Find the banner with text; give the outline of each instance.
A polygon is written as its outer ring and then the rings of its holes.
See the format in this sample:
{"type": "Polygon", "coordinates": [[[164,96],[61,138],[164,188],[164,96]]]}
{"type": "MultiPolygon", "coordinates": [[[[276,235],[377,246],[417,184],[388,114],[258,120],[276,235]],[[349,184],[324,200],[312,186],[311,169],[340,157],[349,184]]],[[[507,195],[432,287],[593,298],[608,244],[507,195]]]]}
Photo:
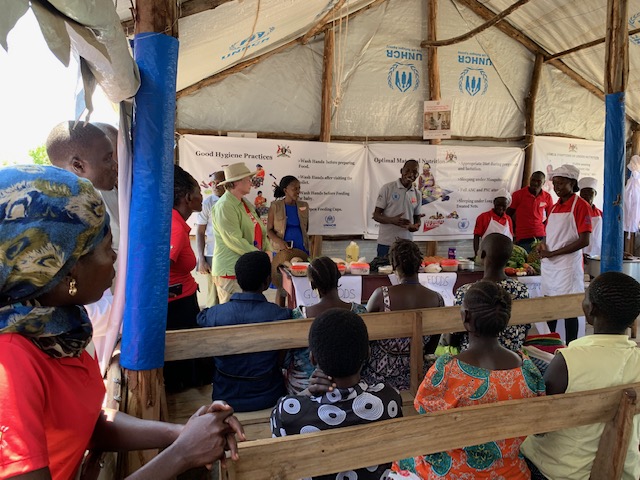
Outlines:
{"type": "Polygon", "coordinates": [[[278,140],[191,135],[184,135],[179,139],[180,165],[199,182],[210,183],[210,174],[229,164],[244,162],[251,171],[258,170],[252,180],[253,188],[247,199],[254,203],[265,224],[269,206],[273,199],[273,184],[286,175],[294,175],[301,183],[300,199],[309,203],[310,216],[309,235],[361,234],[366,229],[362,204],[366,163],[366,150],[362,145],[278,140]]]}
{"type": "Polygon", "coordinates": [[[477,216],[493,207],[493,194],[502,187],[515,192],[521,184],[524,153],[520,148],[474,147],[452,146],[370,144],[367,167],[366,206],[367,225],[366,238],[377,238],[378,224],[371,218],[379,190],[385,183],[400,178],[400,171],[405,161],[412,159],[419,161],[419,175],[416,184],[422,195],[421,212],[424,216],[420,230],[414,234],[414,240],[438,240],[471,239],[477,216]]]}
{"type": "Polygon", "coordinates": [[[604,171],[604,142],[558,137],[535,136],[533,146],[533,154],[532,171],[542,171],[546,176],[546,181],[542,188],[550,193],[555,203],[558,199],[553,189],[553,184],[549,176],[550,172],[564,164],[572,164],[580,170],[580,178],[587,177],[597,178],[600,187],[593,203],[602,210],[603,199],[604,171]]]}
{"type": "MultiPolygon", "coordinates": [[[[440,294],[443,298],[444,302],[446,306],[453,306],[455,301],[455,293],[453,289],[457,279],[457,274],[452,272],[443,272],[441,273],[419,273],[418,277],[421,285],[440,294]]],[[[398,285],[399,281],[396,274],[390,274],[389,278],[392,285],[398,285]]]]}
{"type": "MultiPolygon", "coordinates": [[[[352,275],[341,276],[338,282],[338,294],[340,299],[345,302],[362,303],[362,276],[352,275]]],[[[308,277],[299,277],[293,276],[291,277],[295,291],[297,306],[309,306],[317,304],[320,300],[317,291],[313,290],[308,277]]]]}

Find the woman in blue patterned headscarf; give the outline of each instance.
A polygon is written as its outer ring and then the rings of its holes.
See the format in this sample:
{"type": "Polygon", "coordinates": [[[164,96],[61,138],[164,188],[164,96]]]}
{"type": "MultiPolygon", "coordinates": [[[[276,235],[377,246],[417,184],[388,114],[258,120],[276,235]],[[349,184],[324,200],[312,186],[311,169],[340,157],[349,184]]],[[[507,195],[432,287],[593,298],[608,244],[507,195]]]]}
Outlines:
{"type": "Polygon", "coordinates": [[[225,447],[235,450],[234,432],[243,437],[241,426],[228,405],[215,403],[198,411],[186,426],[140,420],[119,412],[102,412],[101,407],[105,391],[97,360],[89,353],[92,329],[83,305],[97,301],[113,280],[116,255],[112,250],[108,216],[101,198],[90,182],[62,169],[30,165],[0,169],[0,400],[0,478],[17,478],[65,480],[75,477],[85,451],[90,443],[98,450],[136,450],[170,447],[139,471],[150,478],[172,478],[185,469],[210,463],[223,456],[225,447]]]}

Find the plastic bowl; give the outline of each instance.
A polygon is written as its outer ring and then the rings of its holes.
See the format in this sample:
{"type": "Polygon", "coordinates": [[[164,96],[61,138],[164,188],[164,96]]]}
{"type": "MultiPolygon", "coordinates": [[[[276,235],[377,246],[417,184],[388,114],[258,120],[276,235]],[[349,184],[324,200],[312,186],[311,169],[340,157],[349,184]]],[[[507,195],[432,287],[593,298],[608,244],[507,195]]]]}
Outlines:
{"type": "Polygon", "coordinates": [[[475,267],[475,263],[471,260],[465,260],[467,259],[463,260],[458,260],[459,264],[458,266],[459,270],[464,271],[474,271],[475,267]]]}
{"type": "Polygon", "coordinates": [[[295,276],[302,277],[307,275],[308,267],[309,267],[309,263],[295,263],[290,267],[290,271],[293,276],[295,276]]]}
{"type": "Polygon", "coordinates": [[[368,275],[370,272],[370,265],[367,263],[355,263],[355,262],[350,264],[350,268],[352,276],[353,275],[368,275]]]}
{"type": "Polygon", "coordinates": [[[442,266],[442,271],[449,272],[454,272],[458,270],[459,263],[458,260],[454,259],[443,259],[440,263],[441,268],[442,266]]]}
{"type": "Polygon", "coordinates": [[[345,264],[337,264],[337,269],[338,267],[339,272],[341,275],[345,275],[347,268],[345,264]]]}

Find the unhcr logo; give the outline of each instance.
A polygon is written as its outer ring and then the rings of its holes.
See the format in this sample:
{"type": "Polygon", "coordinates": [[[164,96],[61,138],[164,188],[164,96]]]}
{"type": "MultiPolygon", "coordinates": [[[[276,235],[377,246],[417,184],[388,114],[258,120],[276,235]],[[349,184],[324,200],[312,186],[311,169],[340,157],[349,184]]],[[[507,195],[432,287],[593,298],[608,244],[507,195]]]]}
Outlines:
{"type": "Polygon", "coordinates": [[[475,96],[479,93],[484,96],[488,88],[488,77],[482,68],[465,68],[462,72],[459,78],[459,89],[461,93],[465,93],[465,92],[471,96],[475,96]]]}
{"type": "Polygon", "coordinates": [[[245,49],[248,50],[250,49],[266,43],[270,41],[270,35],[275,29],[275,27],[271,27],[264,31],[256,32],[252,35],[236,42],[235,42],[229,46],[230,53],[222,56],[221,59],[224,60],[235,55],[241,54],[245,49]]]}
{"type": "Polygon", "coordinates": [[[388,74],[388,85],[392,90],[396,89],[403,93],[410,90],[415,91],[418,87],[420,82],[419,79],[419,73],[416,67],[412,64],[405,64],[396,62],[391,67],[388,74]]]}

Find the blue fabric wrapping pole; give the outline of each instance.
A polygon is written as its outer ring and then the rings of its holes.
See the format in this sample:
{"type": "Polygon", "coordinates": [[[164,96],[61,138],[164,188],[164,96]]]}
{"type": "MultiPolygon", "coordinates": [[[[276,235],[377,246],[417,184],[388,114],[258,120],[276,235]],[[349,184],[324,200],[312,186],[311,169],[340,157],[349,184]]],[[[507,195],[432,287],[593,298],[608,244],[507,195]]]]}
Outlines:
{"type": "Polygon", "coordinates": [[[623,235],[623,211],[625,155],[626,144],[625,131],[625,93],[607,94],[605,98],[606,110],[605,137],[604,183],[603,238],[601,256],[601,273],[609,271],[622,271],[624,242],[623,235]]]}
{"type": "Polygon", "coordinates": [[[167,35],[155,33],[137,34],[134,40],[134,57],[139,67],[141,76],[141,86],[135,98],[135,110],[133,130],[133,152],[131,208],[129,227],[129,252],[126,276],[126,301],[124,314],[121,365],[129,370],[147,370],[161,368],[164,362],[165,335],[168,299],[169,250],[171,226],[171,211],[173,204],[173,170],[178,40],[167,35]]]}

